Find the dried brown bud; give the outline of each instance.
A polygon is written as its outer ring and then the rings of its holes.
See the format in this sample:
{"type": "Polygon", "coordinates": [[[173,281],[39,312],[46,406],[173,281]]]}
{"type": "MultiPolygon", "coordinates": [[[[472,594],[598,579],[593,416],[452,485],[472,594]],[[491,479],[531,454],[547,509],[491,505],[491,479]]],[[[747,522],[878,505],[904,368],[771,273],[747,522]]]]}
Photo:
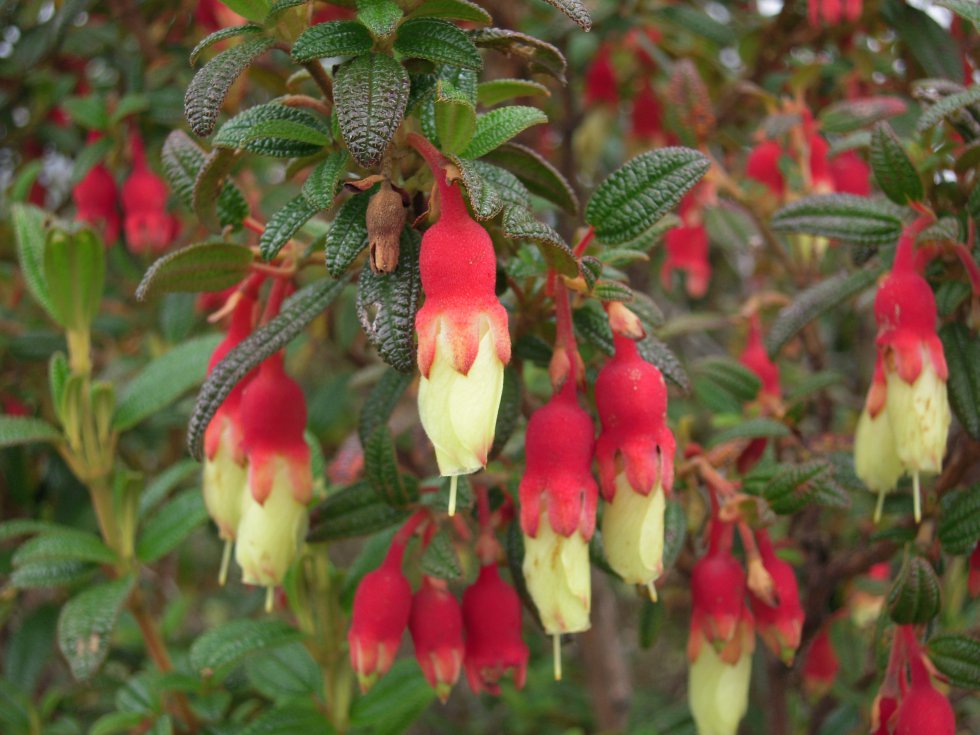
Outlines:
{"type": "Polygon", "coordinates": [[[645,331],[639,318],[636,314],[629,309],[621,302],[609,302],[607,305],[607,312],[610,325],[614,333],[636,340],[641,339],[645,336],[645,331]]]}
{"type": "Polygon", "coordinates": [[[384,181],[377,193],[373,195],[368,205],[366,221],[369,240],[370,264],[373,272],[389,273],[394,271],[398,263],[400,235],[407,219],[401,195],[392,189],[390,182],[384,181]]]}

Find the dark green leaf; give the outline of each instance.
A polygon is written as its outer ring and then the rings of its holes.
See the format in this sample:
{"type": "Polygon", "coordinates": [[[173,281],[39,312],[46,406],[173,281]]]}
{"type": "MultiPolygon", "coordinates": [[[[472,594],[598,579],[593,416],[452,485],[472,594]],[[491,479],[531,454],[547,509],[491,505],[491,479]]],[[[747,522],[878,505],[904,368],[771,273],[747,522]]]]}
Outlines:
{"type": "Polygon", "coordinates": [[[943,548],[947,553],[957,555],[969,554],[975,548],[980,537],[980,485],[974,485],[946,495],[942,498],[942,511],[938,528],[938,536],[943,548]]]}
{"type": "MultiPolygon", "coordinates": [[[[216,148],[205,156],[195,178],[192,193],[192,208],[195,214],[204,225],[214,230],[220,226],[223,219],[220,208],[229,186],[227,180],[233,167],[240,155],[238,151],[216,148]]],[[[248,205],[236,188],[235,193],[239,196],[225,202],[234,207],[245,206],[236,224],[240,224],[249,211],[248,205]]]]}
{"type": "Polygon", "coordinates": [[[709,446],[716,446],[736,439],[764,437],[769,438],[777,438],[786,436],[791,433],[784,424],[774,420],[765,418],[755,418],[743,421],[713,436],[709,446]]]}
{"type": "Polygon", "coordinates": [[[419,563],[422,573],[432,577],[448,580],[457,579],[463,574],[451,537],[445,530],[439,530],[431,539],[420,559],[419,563]]]}
{"type": "Polygon", "coordinates": [[[185,116],[194,132],[204,138],[213,132],[217,119],[218,112],[232,84],[251,64],[255,59],[274,44],[274,40],[266,37],[248,39],[237,45],[220,53],[207,62],[195,75],[187,89],[185,96],[184,108],[185,116]]]}
{"type": "Polygon", "coordinates": [[[330,541],[369,535],[401,523],[408,517],[408,512],[393,507],[379,497],[367,482],[361,482],[332,494],[311,511],[309,532],[306,540],[312,542],[330,541]]]}
{"type": "Polygon", "coordinates": [[[293,60],[300,63],[322,58],[356,56],[371,51],[373,43],[370,33],[362,24],[352,21],[332,21],[314,25],[303,32],[294,42],[291,52],[293,60]]]}
{"type": "Polygon", "coordinates": [[[666,379],[672,382],[686,394],[691,393],[691,385],[690,380],[675,353],[664,343],[648,333],[644,338],[637,342],[637,348],[643,358],[659,369],[666,379]]]}
{"type": "Polygon", "coordinates": [[[357,19],[370,30],[371,34],[377,38],[387,38],[395,31],[402,16],[402,9],[392,0],[357,0],[357,19]]]}
{"type": "Polygon", "coordinates": [[[266,260],[270,260],[275,257],[294,235],[317,213],[318,209],[310,204],[302,194],[295,197],[288,202],[274,214],[266,225],[259,242],[260,255],[266,260]]]}
{"type": "Polygon", "coordinates": [[[484,24],[489,24],[492,20],[490,14],[476,3],[471,0],[426,0],[409,14],[409,18],[436,17],[457,20],[467,21],[484,24]]]}
{"type": "Polygon", "coordinates": [[[26,564],[15,569],[10,577],[10,585],[17,589],[27,589],[61,587],[73,585],[89,578],[94,568],[91,564],[73,561],[60,561],[58,562],[46,562],[35,564],[26,564]]]}
{"type": "Polygon", "coordinates": [[[902,229],[902,211],[889,203],[851,194],[830,194],[805,197],[785,206],[774,215],[771,221],[772,228],[778,231],[802,233],[827,237],[860,244],[889,244],[898,239],[902,229]]]}
{"type": "Polygon", "coordinates": [[[822,281],[801,292],[793,302],[781,310],[766,337],[766,347],[770,357],[774,357],[782,346],[813,320],[874,284],[881,272],[880,266],[849,273],[843,272],[822,281]]]}
{"type": "Polygon", "coordinates": [[[437,136],[443,153],[450,154],[466,148],[476,129],[476,110],[466,94],[457,89],[448,82],[439,79],[434,100],[434,119],[437,136]]]}
{"type": "Polygon", "coordinates": [[[179,546],[192,531],[206,522],[208,518],[208,512],[205,506],[201,492],[195,488],[182,493],[151,515],[140,532],[136,548],[137,558],[146,563],[153,563],[179,546]]]}
{"type": "MultiPolygon", "coordinates": [[[[249,681],[256,690],[273,700],[300,697],[317,698],[323,690],[323,676],[318,665],[304,646],[297,642],[279,647],[260,656],[252,657],[246,660],[245,667],[249,681]]],[[[273,735],[279,735],[279,731],[275,731],[273,735]]],[[[305,730],[303,735],[311,731],[305,730]]]]}
{"type": "Polygon", "coordinates": [[[237,731],[237,735],[308,735],[315,733],[322,735],[333,735],[334,731],[326,717],[315,704],[307,698],[289,702],[279,707],[265,710],[242,729],[237,731]]]}
{"type": "Polygon", "coordinates": [[[617,244],[629,241],[644,233],[680,201],[684,194],[692,188],[708,170],[709,162],[705,156],[694,150],[676,147],[670,147],[648,152],[636,157],[605,179],[596,190],[589,201],[585,213],[586,221],[594,227],[597,239],[607,244],[617,244]]]}
{"type": "Polygon", "coordinates": [[[466,158],[480,158],[528,128],[537,125],[547,123],[547,116],[538,108],[523,106],[509,106],[492,110],[479,116],[477,120],[476,130],[471,141],[461,155],[466,158]]]}
{"type": "Polygon", "coordinates": [[[670,569],[679,557],[683,549],[687,532],[687,518],[683,507],[677,500],[668,500],[665,505],[663,565],[665,571],[670,569]]]}
{"type": "Polygon", "coordinates": [[[450,22],[434,18],[419,18],[406,21],[400,26],[393,49],[405,58],[422,58],[437,64],[444,64],[467,69],[478,70],[482,68],[482,62],[478,50],[466,33],[450,22]]]}
{"type": "Polygon", "coordinates": [[[344,151],[337,151],[330,154],[314,168],[305,181],[302,188],[302,194],[311,207],[318,209],[327,209],[331,206],[337,194],[340,183],[345,173],[349,160],[349,155],[344,151]]]}
{"type": "Polygon", "coordinates": [[[364,448],[365,475],[371,488],[376,495],[395,508],[406,508],[418,500],[419,491],[418,484],[413,478],[401,475],[398,468],[393,439],[387,425],[381,424],[374,429],[364,448]]]}
{"type": "Polygon", "coordinates": [[[351,725],[359,731],[370,730],[371,735],[398,735],[405,732],[434,701],[437,693],[428,685],[415,661],[403,658],[397,661],[389,672],[377,682],[367,694],[355,700],[351,708],[351,725]]]}
{"type": "Polygon", "coordinates": [[[530,209],[531,203],[530,193],[521,181],[512,173],[504,169],[481,160],[479,161],[469,161],[466,165],[473,169],[488,185],[494,189],[504,205],[512,205],[526,209],[530,209]]]}
{"type": "Polygon", "coordinates": [[[238,382],[265,359],[281,349],[305,328],[311,321],[328,307],[344,287],[345,282],[323,279],[303,288],[288,299],[279,315],[255,331],[232,350],[214,367],[201,389],[188,426],[187,446],[191,455],[200,460],[202,456],[204,432],[218,408],[238,382]]]}
{"type": "Polygon", "coordinates": [[[84,590],[66,603],[61,612],[58,623],[58,642],[60,650],[68,661],[75,679],[81,681],[89,679],[100,667],[108,652],[110,640],[121,610],[128,598],[135,581],[131,575],[84,590]]]}
{"type": "MultiPolygon", "coordinates": [[[[904,47],[919,64],[929,77],[943,77],[947,79],[959,81],[963,76],[962,64],[955,54],[950,53],[951,39],[949,33],[926,12],[908,4],[903,0],[887,0],[882,3],[879,11],[882,17],[897,34],[904,47]]],[[[911,78],[919,78],[917,73],[911,78]]]]}
{"type": "Polygon", "coordinates": [[[94,534],[82,531],[65,529],[42,533],[21,544],[13,555],[12,562],[15,567],[65,561],[104,564],[112,564],[118,561],[116,554],[110,549],[94,534]]]}
{"type": "Polygon", "coordinates": [[[43,269],[43,263],[46,234],[46,212],[32,205],[26,204],[16,204],[11,207],[11,218],[17,247],[18,261],[28,290],[34,298],[45,310],[50,315],[55,315],[43,269]]]}
{"type": "Polygon", "coordinates": [[[395,370],[387,370],[378,382],[372,389],[361,412],[358,427],[358,432],[362,447],[366,445],[373,431],[382,424],[386,424],[395,406],[408,386],[414,379],[415,375],[395,370]]]}
{"type": "Polygon", "coordinates": [[[41,419],[29,417],[2,415],[0,419],[0,448],[26,444],[45,442],[57,443],[61,441],[61,435],[57,429],[41,419]]]}
{"type": "Polygon", "coordinates": [[[516,175],[527,187],[531,192],[555,204],[570,214],[578,214],[579,202],[571,186],[562,174],[536,151],[520,144],[509,142],[500,146],[486,155],[485,160],[498,165],[516,175]]]}
{"type": "Polygon", "coordinates": [[[947,383],[950,404],[955,414],[966,431],[976,439],[980,439],[980,339],[964,323],[952,322],[943,326],[939,331],[949,372],[947,383]]]}
{"type": "Polygon", "coordinates": [[[375,346],[383,360],[401,372],[414,372],[416,363],[415,342],[415,317],[421,292],[421,283],[419,269],[419,253],[421,238],[417,231],[406,225],[401,234],[398,265],[392,274],[375,273],[366,265],[359,279],[357,298],[357,314],[362,327],[371,344],[375,346]]]}
{"type": "Polygon", "coordinates": [[[498,79],[479,83],[478,88],[477,99],[479,104],[487,107],[491,107],[502,102],[521,97],[541,95],[550,97],[550,92],[546,86],[533,80],[515,79],[498,79]]]}
{"type": "Polygon", "coordinates": [[[819,115],[820,129],[827,133],[845,133],[860,129],[884,119],[904,114],[908,109],[908,104],[901,97],[876,96],[852,100],[844,100],[825,107],[819,115]]]}
{"type": "Polygon", "coordinates": [[[205,677],[212,677],[221,670],[226,671],[232,666],[241,663],[244,659],[261,651],[271,649],[290,644],[303,638],[299,631],[282,621],[271,619],[259,620],[237,619],[209,630],[195,640],[190,649],[190,667],[205,677]]]}
{"type": "Polygon", "coordinates": [[[504,203],[496,187],[483,176],[478,162],[450,155],[450,158],[460,171],[462,183],[466,191],[473,214],[479,220],[490,220],[502,210],[504,203]]]}
{"type": "Polygon", "coordinates": [[[573,277],[577,276],[579,271],[577,262],[571,249],[556,230],[550,226],[535,219],[529,210],[521,206],[509,205],[505,207],[502,225],[505,236],[510,239],[531,241],[538,245],[548,265],[562,275],[573,277]]]}
{"type": "Polygon", "coordinates": [[[513,367],[509,366],[504,369],[504,382],[495,425],[494,439],[489,454],[491,458],[499,454],[515,430],[521,415],[522,391],[522,385],[519,373],[513,367]]]}
{"type": "Polygon", "coordinates": [[[591,343],[608,355],[613,355],[615,351],[613,340],[613,333],[604,309],[598,302],[591,300],[585,302],[581,307],[573,311],[572,317],[575,330],[580,337],[591,343]]]}
{"type": "Polygon", "coordinates": [[[888,595],[888,606],[890,615],[893,621],[901,625],[917,625],[929,623],[941,609],[941,590],[939,581],[930,563],[920,556],[908,556],[905,561],[888,595]]]}
{"type": "Polygon", "coordinates": [[[195,244],[167,254],[155,261],[144,275],[136,291],[136,298],[141,301],[158,294],[176,292],[220,291],[236,284],[246,276],[252,261],[252,253],[249,248],[222,241],[213,241],[195,244]]]}
{"type": "Polygon", "coordinates": [[[343,137],[352,156],[364,167],[371,168],[379,163],[404,115],[410,89],[409,77],[403,66],[388,55],[373,53],[358,58],[341,66],[336,75],[334,88],[337,118],[343,137]]]}
{"type": "Polygon", "coordinates": [[[223,124],[213,139],[213,146],[222,148],[237,149],[268,156],[286,158],[296,158],[317,154],[330,140],[330,128],[314,114],[306,110],[275,103],[269,103],[248,108],[223,124]]]}
{"type": "Polygon", "coordinates": [[[733,359],[725,357],[715,357],[702,360],[697,364],[696,369],[697,374],[706,377],[732,395],[737,402],[744,403],[755,399],[761,387],[761,381],[753,371],[733,359]]]}
{"type": "Polygon", "coordinates": [[[940,673],[946,677],[952,685],[969,690],[980,690],[980,641],[964,636],[955,634],[941,634],[928,641],[928,656],[930,661],[940,673]]]}
{"type": "Polygon", "coordinates": [[[355,195],[342,204],[325,237],[326,263],[328,271],[336,278],[340,278],[368,245],[368,234],[366,222],[366,215],[371,193],[366,192],[355,195]]]}
{"type": "Polygon", "coordinates": [[[470,31],[470,37],[478,47],[489,48],[509,57],[513,57],[527,64],[529,71],[533,73],[539,72],[548,74],[564,84],[567,65],[565,58],[555,46],[531,36],[515,31],[495,28],[470,31]]]}
{"type": "MultiPolygon", "coordinates": [[[[198,175],[205,161],[205,153],[182,130],[174,130],[168,136],[162,149],[162,161],[164,174],[171,189],[188,209],[193,209],[195,184],[198,175]]],[[[249,212],[249,207],[242,194],[232,182],[226,182],[220,190],[216,204],[218,223],[222,228],[230,225],[235,228],[240,227],[242,221],[249,212]]]]}
{"type": "Polygon", "coordinates": [[[651,648],[657,640],[665,622],[665,605],[652,602],[648,597],[644,597],[641,603],[640,618],[638,633],[640,647],[645,650],[651,648]]]}
{"type": "Polygon", "coordinates": [[[249,35],[262,32],[262,27],[253,23],[246,23],[246,24],[224,28],[218,30],[211,33],[203,39],[194,47],[189,56],[189,61],[192,66],[195,65],[202,52],[219,42],[227,39],[243,35],[249,35]]]}
{"type": "Polygon", "coordinates": [[[918,120],[917,127],[918,131],[924,131],[946,118],[953,116],[965,108],[980,103],[980,85],[974,85],[963,91],[945,97],[928,108],[918,120]]]}
{"type": "Polygon", "coordinates": [[[870,160],[875,177],[882,191],[896,204],[904,204],[908,201],[920,201],[924,195],[922,184],[917,172],[893,130],[886,122],[879,122],[873,130],[870,152],[870,160]]]}
{"type": "Polygon", "coordinates": [[[205,335],[184,342],[152,361],[121,389],[112,428],[121,431],[131,428],[169,405],[187,391],[204,380],[211,354],[222,339],[222,335],[205,335]]]}

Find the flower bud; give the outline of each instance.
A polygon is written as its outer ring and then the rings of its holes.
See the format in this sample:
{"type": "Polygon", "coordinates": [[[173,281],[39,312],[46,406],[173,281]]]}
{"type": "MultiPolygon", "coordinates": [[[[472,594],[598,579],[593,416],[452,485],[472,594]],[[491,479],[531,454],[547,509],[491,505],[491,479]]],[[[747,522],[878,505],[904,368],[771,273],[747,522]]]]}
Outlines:
{"type": "Polygon", "coordinates": [[[456,599],[448,590],[444,581],[424,575],[421,586],[412,599],[409,627],[415,649],[416,657],[427,681],[435,689],[440,701],[445,703],[461,672],[464,656],[462,609],[456,599]]]}
{"type": "Polygon", "coordinates": [[[831,641],[829,633],[830,625],[826,623],[816,634],[806,652],[802,673],[805,690],[814,698],[822,696],[831,688],[839,670],[839,661],[831,641]]]}
{"type": "MultiPolygon", "coordinates": [[[[79,221],[91,224],[101,232],[107,246],[112,244],[118,239],[120,228],[120,215],[117,207],[118,191],[114,178],[103,164],[99,163],[92,167],[72,190],[72,197],[76,207],[76,216],[79,221]]],[[[101,135],[92,132],[88,139],[89,144],[95,142],[101,135]]]]}
{"type": "Polygon", "coordinates": [[[778,141],[772,140],[767,140],[754,147],[746,160],[746,173],[747,177],[766,185],[775,196],[782,198],[785,193],[785,182],[779,166],[779,160],[782,155],[782,148],[778,141]]]}
{"type": "Polygon", "coordinates": [[[633,100],[631,119],[631,130],[634,137],[640,140],[649,142],[655,145],[663,145],[665,141],[663,126],[663,112],[662,107],[649,81],[644,80],[633,100]]]}
{"type": "Polygon", "coordinates": [[[371,197],[367,208],[366,223],[368,232],[370,264],[373,271],[377,273],[392,273],[397,266],[400,247],[400,236],[406,220],[406,214],[401,195],[392,189],[389,181],[385,179],[378,192],[371,197]]]}
{"type": "Polygon", "coordinates": [[[282,353],[278,353],[264,362],[243,392],[240,408],[245,448],[249,461],[247,484],[236,549],[236,560],[243,570],[243,581],[272,588],[280,583],[302,544],[307,522],[306,507],[312,494],[312,476],[310,450],[304,438],[306,422],[306,405],[301,388],[284,373],[282,353]]]}
{"type": "Polygon", "coordinates": [[[682,226],[673,228],[666,233],[664,237],[666,256],[661,269],[661,281],[665,290],[670,290],[672,275],[675,270],[683,272],[686,277],[686,292],[692,298],[701,298],[706,294],[712,268],[708,259],[708,237],[706,229],[703,224],[692,226],[682,226]]]}
{"type": "Polygon", "coordinates": [[[895,735],[956,735],[955,715],[947,698],[934,688],[922,659],[921,652],[916,651],[912,654],[910,663],[911,673],[911,687],[903,696],[896,715],[895,735]]]}
{"type": "Polygon", "coordinates": [[[521,606],[516,591],[501,579],[495,563],[481,567],[477,580],[463,593],[462,610],[466,636],[464,664],[469,685],[474,694],[484,690],[497,696],[500,692],[500,679],[512,670],[517,689],[524,687],[529,651],[521,636],[521,606]]]}
{"type": "Polygon", "coordinates": [[[871,192],[870,176],[871,172],[869,167],[857,152],[850,150],[839,154],[829,160],[829,173],[833,182],[834,192],[845,193],[860,196],[870,196],[871,192]]]}
{"type": "Polygon", "coordinates": [[[377,569],[365,575],[359,584],[354,599],[348,640],[352,664],[362,692],[367,692],[392,666],[403,633],[409,623],[413,603],[411,587],[401,570],[405,544],[396,543],[391,546],[385,559],[377,569]]]}
{"type": "Polygon", "coordinates": [[[750,596],[750,602],[755,618],[758,633],[767,647],[787,665],[791,665],[800,644],[804,619],[795,572],[790,564],[776,556],[767,532],[763,530],[755,533],[764,566],[772,581],[775,604],[770,604],[756,596],[750,596]]]}
{"type": "Polygon", "coordinates": [[[586,106],[605,105],[616,107],[619,103],[619,95],[615,69],[612,63],[611,54],[611,46],[607,43],[601,45],[585,73],[584,88],[584,95],[586,106]]]}
{"type": "MultiPolygon", "coordinates": [[[[703,642],[707,642],[720,652],[726,662],[734,664],[741,652],[740,622],[752,618],[744,602],[745,588],[745,574],[741,566],[726,548],[731,544],[719,543],[713,538],[711,550],[694,565],[691,578],[692,610],[691,629],[688,647],[688,658],[692,661],[697,658],[703,642]]],[[[729,537],[732,531],[730,523],[722,525],[714,520],[712,531],[713,537],[724,535],[729,537]]]]}
{"type": "Polygon", "coordinates": [[[635,340],[639,340],[645,336],[645,330],[638,316],[621,302],[614,301],[607,304],[606,308],[610,326],[614,333],[635,340]]]}
{"type": "Polygon", "coordinates": [[[688,694],[689,704],[699,735],[735,735],[741,720],[747,711],[752,657],[751,650],[742,652],[734,663],[725,662],[711,646],[703,646],[689,667],[688,694]]]}
{"type": "MultiPolygon", "coordinates": [[[[769,405],[765,402],[780,398],[781,392],[779,368],[769,357],[762,338],[761,323],[756,312],[751,317],[747,341],[740,358],[741,364],[750,369],[762,381],[758,396],[764,406],[769,405]]],[[[737,461],[737,468],[740,473],[746,473],[763,455],[768,441],[764,438],[758,438],[751,441],[737,461]]]]}
{"type": "Polygon", "coordinates": [[[440,218],[423,235],[420,258],[420,275],[426,301],[416,316],[419,368],[422,376],[419,389],[419,411],[422,425],[433,444],[440,473],[447,477],[475,472],[484,467],[493,441],[497,414],[503,387],[503,371],[511,356],[506,312],[495,295],[496,258],[489,234],[468,213],[459,188],[447,183],[441,156],[424,138],[412,135],[413,143],[424,154],[438,184],[440,218]]]}
{"type": "Polygon", "coordinates": [[[168,189],[166,183],[148,168],[143,143],[138,134],[134,132],[130,138],[133,160],[133,170],[122,187],[121,198],[127,247],[132,253],[163,252],[171,245],[177,233],[177,220],[167,212],[168,189]]]}

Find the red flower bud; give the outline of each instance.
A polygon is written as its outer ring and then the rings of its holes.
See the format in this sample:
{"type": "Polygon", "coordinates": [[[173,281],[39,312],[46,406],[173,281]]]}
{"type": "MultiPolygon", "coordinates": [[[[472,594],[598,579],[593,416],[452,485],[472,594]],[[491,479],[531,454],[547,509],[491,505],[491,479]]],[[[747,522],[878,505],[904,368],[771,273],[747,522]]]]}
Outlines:
{"type": "Polygon", "coordinates": [[[617,106],[619,102],[619,97],[616,74],[611,58],[611,47],[607,44],[601,44],[585,75],[584,99],[587,106],[606,104],[613,107],[617,106]]]}
{"type": "MultiPolygon", "coordinates": [[[[692,661],[696,659],[702,642],[706,641],[717,649],[722,649],[722,659],[733,664],[740,656],[744,636],[739,636],[741,623],[745,620],[751,632],[751,615],[744,603],[745,589],[745,574],[742,567],[729,551],[724,551],[716,548],[700,559],[694,566],[691,579],[692,609],[691,629],[688,648],[688,658],[692,661]]],[[[724,533],[731,533],[730,526],[724,533]]]]}
{"type": "Polygon", "coordinates": [[[803,667],[803,676],[805,689],[815,696],[820,696],[828,690],[836,678],[839,668],[839,661],[832,644],[829,634],[829,624],[825,624],[816,635],[807,650],[803,667]]]}
{"type": "Polygon", "coordinates": [[[955,715],[947,698],[934,688],[919,651],[914,651],[911,656],[910,666],[911,670],[911,687],[903,696],[896,715],[895,735],[955,735],[956,731],[955,715]]]}
{"type": "Polygon", "coordinates": [[[149,169],[142,141],[135,131],[130,138],[133,160],[133,171],[122,187],[121,197],[124,214],[124,226],[127,245],[132,253],[162,252],[172,244],[177,232],[178,222],[167,210],[168,189],[166,183],[149,169]]]}
{"type": "Polygon", "coordinates": [[[808,138],[810,171],[812,188],[819,193],[829,193],[835,190],[833,180],[831,176],[828,158],[829,144],[818,132],[812,132],[808,138]]]}
{"type": "Polygon", "coordinates": [[[463,627],[462,609],[456,599],[447,589],[444,581],[424,575],[420,589],[413,596],[409,624],[409,628],[415,649],[416,657],[428,683],[435,689],[441,701],[446,701],[461,672],[464,656],[463,627]]]}
{"type": "Polygon", "coordinates": [[[851,149],[833,157],[829,162],[829,173],[833,183],[834,191],[841,193],[846,193],[861,196],[871,196],[870,169],[860,155],[851,149]]]}
{"type": "Polygon", "coordinates": [[[352,663],[362,692],[366,692],[375,682],[391,668],[403,633],[409,622],[412,606],[412,588],[400,569],[404,552],[404,543],[394,543],[379,568],[367,574],[361,581],[355,594],[348,640],[352,663]]]}
{"type": "Polygon", "coordinates": [[[663,124],[663,112],[662,107],[649,82],[645,80],[634,98],[631,116],[632,133],[636,138],[653,142],[662,142],[664,137],[663,124]]]}
{"type": "Polygon", "coordinates": [[[779,160],[782,154],[782,148],[776,140],[767,140],[757,145],[750,153],[746,161],[746,176],[767,186],[773,194],[782,197],[785,192],[785,182],[779,166],[779,160]]]}
{"type": "Polygon", "coordinates": [[[678,270],[686,274],[686,288],[688,295],[694,298],[701,298],[706,294],[711,272],[711,266],[708,257],[709,244],[707,231],[703,224],[691,226],[679,226],[668,231],[664,238],[666,254],[661,270],[661,281],[665,290],[670,290],[673,271],[678,270]]]}
{"type": "MultiPolygon", "coordinates": [[[[107,246],[112,244],[118,239],[120,228],[120,215],[117,207],[118,193],[116,182],[106,167],[100,163],[92,167],[73,189],[72,197],[76,207],[76,216],[78,220],[92,225],[101,231],[107,246]]],[[[97,140],[100,136],[93,132],[87,140],[90,144],[97,140]]]]}
{"type": "Polygon", "coordinates": [[[513,670],[515,686],[519,689],[524,687],[529,651],[521,636],[521,604],[515,590],[501,579],[495,564],[482,566],[476,581],[463,593],[462,610],[466,636],[464,664],[469,685],[474,694],[483,691],[499,696],[501,678],[513,670]]]}
{"type": "Polygon", "coordinates": [[[800,601],[797,579],[792,565],[776,556],[767,532],[762,529],[755,534],[764,565],[772,580],[777,605],[771,606],[755,596],[750,597],[751,606],[755,617],[758,633],[770,650],[788,665],[792,663],[800,643],[804,618],[804,613],[800,601]]]}
{"type": "MultiPolygon", "coordinates": [[[[777,365],[770,359],[763,343],[760,320],[757,314],[753,314],[745,347],[740,357],[740,362],[755,373],[761,380],[760,397],[778,398],[781,393],[779,370],[777,365]]],[[[745,474],[763,455],[768,441],[764,438],[753,439],[737,460],[738,471],[745,474]]]]}

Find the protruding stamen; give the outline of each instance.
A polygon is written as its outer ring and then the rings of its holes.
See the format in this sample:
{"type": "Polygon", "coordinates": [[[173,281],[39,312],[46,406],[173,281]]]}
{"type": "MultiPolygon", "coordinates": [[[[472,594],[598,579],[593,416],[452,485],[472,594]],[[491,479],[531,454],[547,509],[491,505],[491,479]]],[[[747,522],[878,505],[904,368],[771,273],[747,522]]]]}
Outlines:
{"type": "Polygon", "coordinates": [[[647,590],[650,600],[654,603],[658,602],[658,598],[657,591],[655,585],[655,583],[652,579],[647,585],[647,590]]]}
{"type": "Polygon", "coordinates": [[[219,572],[219,585],[223,587],[227,581],[228,570],[230,565],[231,555],[233,544],[233,540],[229,539],[225,541],[225,542],[221,564],[219,572]]]}
{"type": "Polygon", "coordinates": [[[561,638],[560,634],[554,634],[553,639],[554,676],[555,681],[561,681],[562,677],[561,644],[561,638]]]}
{"type": "Polygon", "coordinates": [[[265,609],[266,613],[270,613],[273,611],[274,603],[275,591],[275,587],[269,586],[266,593],[265,609]]]}
{"type": "Polygon", "coordinates": [[[874,523],[877,524],[879,523],[882,515],[884,499],[886,494],[885,490],[880,490],[878,494],[874,516],[874,523]]]}
{"type": "Polygon", "coordinates": [[[918,523],[921,521],[921,504],[920,481],[918,470],[913,473],[913,488],[914,514],[915,522],[918,523]]]}
{"type": "Polygon", "coordinates": [[[449,516],[454,516],[456,509],[458,475],[453,475],[450,479],[450,493],[448,511],[449,516]]]}

